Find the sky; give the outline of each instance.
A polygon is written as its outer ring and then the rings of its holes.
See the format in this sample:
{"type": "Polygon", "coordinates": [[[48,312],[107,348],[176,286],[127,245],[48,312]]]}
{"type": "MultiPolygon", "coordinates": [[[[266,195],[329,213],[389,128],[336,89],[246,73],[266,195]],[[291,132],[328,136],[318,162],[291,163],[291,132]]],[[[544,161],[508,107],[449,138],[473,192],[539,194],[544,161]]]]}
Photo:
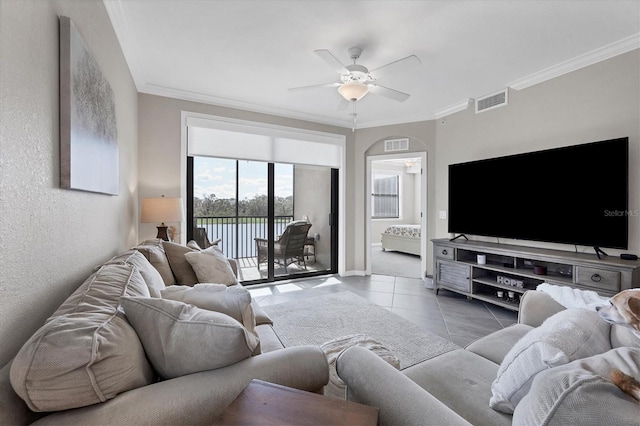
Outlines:
{"type": "MultiPolygon", "coordinates": [[[[194,157],[194,196],[201,198],[209,194],[214,194],[218,198],[235,198],[236,176],[236,160],[202,157],[194,157]]],[[[252,198],[256,195],[267,194],[267,163],[262,162],[239,160],[239,199],[252,198]]],[[[275,164],[275,196],[286,197],[293,194],[293,166],[286,164],[275,164]]]]}

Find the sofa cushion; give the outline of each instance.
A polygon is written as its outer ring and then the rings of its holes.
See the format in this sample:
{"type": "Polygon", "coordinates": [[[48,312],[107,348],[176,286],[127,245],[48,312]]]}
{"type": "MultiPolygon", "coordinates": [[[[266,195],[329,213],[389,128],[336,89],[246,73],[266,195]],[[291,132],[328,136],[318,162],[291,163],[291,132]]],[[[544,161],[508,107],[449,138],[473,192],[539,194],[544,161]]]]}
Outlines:
{"type": "Polygon", "coordinates": [[[507,354],[520,339],[526,334],[534,328],[524,324],[514,324],[510,326],[490,334],[475,341],[468,345],[465,349],[481,356],[497,364],[501,364],[507,354]]]}
{"type": "Polygon", "coordinates": [[[142,253],[145,257],[158,271],[162,277],[166,287],[167,286],[174,285],[176,281],[164,249],[161,239],[155,239],[151,240],[146,240],[133,248],[142,253]]]}
{"type": "Polygon", "coordinates": [[[129,264],[112,264],[103,266],[85,281],[23,346],[13,361],[10,373],[11,384],[16,392],[33,411],[58,411],[90,405],[108,400],[122,392],[152,383],[155,379],[153,371],[147,360],[142,346],[135,332],[118,308],[120,296],[149,296],[148,288],[137,267],[129,264]]]}
{"type": "Polygon", "coordinates": [[[186,246],[171,242],[165,242],[163,245],[172,270],[176,280],[176,284],[181,285],[193,286],[195,284],[199,282],[196,274],[190,263],[185,259],[185,253],[200,252],[186,246]]]}
{"type": "Polygon", "coordinates": [[[245,288],[237,286],[228,287],[223,284],[197,284],[193,287],[185,286],[171,286],[164,289],[161,293],[163,298],[178,301],[193,305],[202,309],[214,311],[226,314],[238,321],[250,332],[255,334],[256,320],[252,304],[251,294],[245,288]]]}
{"type": "Polygon", "coordinates": [[[110,259],[106,264],[119,263],[127,263],[137,266],[149,290],[151,297],[161,297],[160,293],[165,287],[164,281],[158,270],[150,263],[140,251],[132,249],[110,259]]]}
{"type": "Polygon", "coordinates": [[[494,410],[489,407],[487,402],[491,394],[491,383],[497,373],[499,366],[488,360],[467,350],[456,349],[412,366],[402,371],[405,375],[471,424],[481,425],[506,426],[511,424],[511,416],[494,410]]]}
{"type": "Polygon", "coordinates": [[[139,297],[122,297],[121,301],[125,314],[135,329],[153,366],[163,378],[168,379],[196,372],[224,367],[251,356],[259,343],[258,338],[249,332],[237,321],[225,314],[201,309],[181,302],[171,300],[139,297]]]}
{"type": "Polygon", "coordinates": [[[201,251],[193,251],[185,254],[184,256],[191,265],[196,275],[199,282],[204,283],[217,283],[229,285],[233,285],[239,283],[233,271],[229,262],[222,252],[215,246],[213,246],[201,251]]]}
{"type": "Polygon", "coordinates": [[[548,318],[538,327],[533,329],[517,342],[501,364],[497,376],[492,385],[492,395],[489,403],[493,409],[507,413],[512,413],[517,404],[528,392],[534,377],[541,371],[579,359],[602,353],[611,349],[609,336],[610,326],[599,318],[597,312],[585,309],[574,308],[562,311],[548,318]]]}
{"type": "Polygon", "coordinates": [[[531,391],[523,398],[514,411],[513,423],[520,425],[611,424],[629,425],[638,424],[640,417],[640,405],[630,396],[624,393],[615,385],[608,380],[612,369],[618,369],[633,377],[640,377],[640,349],[634,348],[622,347],[591,357],[579,360],[541,372],[532,382],[531,391]]]}

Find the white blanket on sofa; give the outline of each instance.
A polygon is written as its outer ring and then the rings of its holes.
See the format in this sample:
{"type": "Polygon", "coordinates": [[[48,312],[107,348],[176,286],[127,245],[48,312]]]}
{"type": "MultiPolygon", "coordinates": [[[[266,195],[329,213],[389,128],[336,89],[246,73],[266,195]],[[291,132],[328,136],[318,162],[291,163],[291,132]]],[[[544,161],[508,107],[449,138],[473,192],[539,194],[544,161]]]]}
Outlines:
{"type": "Polygon", "coordinates": [[[567,308],[584,308],[594,310],[599,306],[604,306],[609,304],[608,299],[599,295],[594,291],[576,289],[571,287],[554,285],[546,283],[537,285],[536,290],[541,291],[548,294],[556,301],[567,308]]]}

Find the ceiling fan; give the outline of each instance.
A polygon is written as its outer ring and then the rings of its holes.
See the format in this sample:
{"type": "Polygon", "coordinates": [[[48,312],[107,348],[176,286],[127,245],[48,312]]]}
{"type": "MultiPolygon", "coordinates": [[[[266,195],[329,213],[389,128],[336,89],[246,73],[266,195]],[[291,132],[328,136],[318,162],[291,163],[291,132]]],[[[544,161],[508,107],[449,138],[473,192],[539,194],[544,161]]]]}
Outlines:
{"type": "Polygon", "coordinates": [[[324,49],[314,50],[315,53],[339,74],[340,82],[336,82],[291,88],[290,91],[297,91],[321,88],[326,87],[337,88],[338,93],[343,97],[342,108],[349,104],[343,101],[357,102],[369,93],[386,97],[401,102],[407,100],[410,96],[409,94],[383,86],[377,83],[377,79],[386,75],[393,71],[420,64],[420,59],[414,55],[408,56],[371,70],[356,62],[360,57],[362,49],[358,47],[353,47],[348,50],[352,64],[344,65],[328,50],[324,49]]]}

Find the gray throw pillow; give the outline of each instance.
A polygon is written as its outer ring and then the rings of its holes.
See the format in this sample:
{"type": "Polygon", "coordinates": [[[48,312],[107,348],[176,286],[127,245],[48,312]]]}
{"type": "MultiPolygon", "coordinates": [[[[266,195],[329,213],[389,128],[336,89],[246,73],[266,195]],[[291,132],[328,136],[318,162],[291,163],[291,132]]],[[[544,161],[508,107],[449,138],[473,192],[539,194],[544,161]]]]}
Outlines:
{"type": "Polygon", "coordinates": [[[513,425],[559,425],[577,424],[590,425],[631,425],[640,423],[640,405],[630,396],[624,393],[609,380],[612,369],[617,369],[633,377],[640,377],[640,349],[623,347],[547,370],[538,374],[532,383],[530,392],[522,399],[514,411],[513,425]]]}
{"type": "Polygon", "coordinates": [[[196,274],[190,263],[186,260],[185,255],[188,253],[199,253],[199,251],[173,242],[165,242],[163,245],[170,265],[176,280],[176,284],[192,286],[199,282],[196,274]]]}
{"type": "Polygon", "coordinates": [[[193,251],[185,254],[184,256],[191,266],[197,277],[199,283],[216,283],[220,284],[233,285],[239,283],[228,260],[216,245],[201,251],[193,251]]]}
{"type": "Polygon", "coordinates": [[[136,331],[152,364],[161,377],[168,379],[202,371],[220,368],[233,364],[252,355],[259,343],[258,338],[243,327],[241,323],[222,313],[205,310],[177,301],[162,299],[138,297],[122,297],[121,302],[127,318],[136,331]]]}

